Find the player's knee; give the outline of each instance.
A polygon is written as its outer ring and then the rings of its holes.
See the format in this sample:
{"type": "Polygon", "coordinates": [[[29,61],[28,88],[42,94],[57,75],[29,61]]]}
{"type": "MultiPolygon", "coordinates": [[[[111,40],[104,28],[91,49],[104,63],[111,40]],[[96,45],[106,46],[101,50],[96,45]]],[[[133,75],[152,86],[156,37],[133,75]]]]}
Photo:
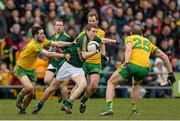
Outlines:
{"type": "Polygon", "coordinates": [[[84,90],[87,88],[87,85],[86,81],[83,82],[78,85],[84,90]]]}
{"type": "Polygon", "coordinates": [[[50,80],[48,79],[44,79],[44,83],[47,85],[50,85],[50,80]]]}
{"type": "Polygon", "coordinates": [[[135,86],[139,86],[140,82],[141,81],[134,81],[133,84],[135,86]]]}
{"type": "Polygon", "coordinates": [[[25,88],[26,91],[30,93],[30,91],[31,93],[34,89],[33,85],[29,85],[29,86],[25,88]]]}
{"type": "Polygon", "coordinates": [[[97,90],[98,88],[98,83],[94,83],[91,88],[94,90],[97,90]]]}
{"type": "Polygon", "coordinates": [[[50,93],[54,92],[57,88],[53,87],[50,87],[49,90],[50,93]]]}
{"type": "Polygon", "coordinates": [[[35,91],[33,91],[35,90],[31,91],[30,96],[30,98],[33,98],[35,95],[35,91]]]}
{"type": "Polygon", "coordinates": [[[108,85],[114,85],[114,81],[112,80],[108,80],[108,85]]]}

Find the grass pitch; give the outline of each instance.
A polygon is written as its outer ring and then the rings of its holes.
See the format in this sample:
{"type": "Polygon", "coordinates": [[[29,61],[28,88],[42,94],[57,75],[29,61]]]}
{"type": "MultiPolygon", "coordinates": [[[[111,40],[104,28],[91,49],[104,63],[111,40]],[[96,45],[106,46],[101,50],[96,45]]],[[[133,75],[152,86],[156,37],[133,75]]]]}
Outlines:
{"type": "Polygon", "coordinates": [[[114,115],[112,116],[100,116],[101,111],[104,109],[105,103],[105,99],[90,99],[87,103],[87,109],[85,113],[81,114],[79,111],[79,104],[80,106],[79,100],[75,101],[73,107],[73,113],[69,115],[70,114],[66,114],[60,110],[60,108],[62,104],[57,103],[57,100],[48,100],[45,104],[41,111],[38,114],[34,115],[31,114],[33,107],[37,104],[38,100],[33,100],[27,110],[28,115],[18,115],[18,110],[15,105],[16,100],[0,100],[0,120],[10,120],[14,119],[19,120],[46,120],[44,119],[51,120],[155,120],[153,119],[160,120],[180,120],[180,99],[141,99],[139,103],[138,108],[142,113],[142,115],[132,116],[130,115],[131,107],[131,100],[129,99],[115,99],[114,102],[114,115]]]}

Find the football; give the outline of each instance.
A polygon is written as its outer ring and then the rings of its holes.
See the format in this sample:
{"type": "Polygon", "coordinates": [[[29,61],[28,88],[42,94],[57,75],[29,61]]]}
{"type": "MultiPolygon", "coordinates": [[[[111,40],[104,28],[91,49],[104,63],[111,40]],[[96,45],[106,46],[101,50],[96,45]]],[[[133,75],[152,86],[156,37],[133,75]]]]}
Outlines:
{"type": "Polygon", "coordinates": [[[87,50],[90,51],[92,51],[99,50],[99,46],[98,42],[94,41],[90,41],[87,46],[87,50]]]}

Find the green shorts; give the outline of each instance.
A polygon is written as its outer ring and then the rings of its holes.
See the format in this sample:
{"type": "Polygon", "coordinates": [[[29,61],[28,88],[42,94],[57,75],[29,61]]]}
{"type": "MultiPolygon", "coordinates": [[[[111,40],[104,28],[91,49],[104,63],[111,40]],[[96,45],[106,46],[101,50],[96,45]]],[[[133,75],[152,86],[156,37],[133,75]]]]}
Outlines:
{"type": "Polygon", "coordinates": [[[27,70],[23,68],[20,66],[16,65],[14,69],[14,72],[15,76],[19,79],[24,76],[26,76],[24,75],[28,76],[29,80],[32,82],[36,82],[37,80],[36,76],[35,75],[35,70],[34,69],[30,70],[27,70]]]}
{"type": "Polygon", "coordinates": [[[132,63],[128,63],[126,66],[122,65],[117,69],[117,70],[122,77],[126,79],[130,79],[128,78],[134,77],[134,80],[137,81],[141,81],[148,75],[149,69],[148,67],[142,67],[132,63]]]}
{"type": "Polygon", "coordinates": [[[100,64],[96,64],[88,63],[85,62],[83,65],[83,69],[84,69],[86,75],[88,75],[96,73],[96,74],[100,74],[100,68],[101,68],[100,64]]]}

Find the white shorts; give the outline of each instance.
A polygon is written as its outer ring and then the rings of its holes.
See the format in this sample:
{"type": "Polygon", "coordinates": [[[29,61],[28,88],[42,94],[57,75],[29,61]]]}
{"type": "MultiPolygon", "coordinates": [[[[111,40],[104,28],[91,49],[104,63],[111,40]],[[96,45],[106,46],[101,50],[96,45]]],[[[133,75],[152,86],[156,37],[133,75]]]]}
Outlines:
{"type": "Polygon", "coordinates": [[[74,66],[65,61],[61,67],[59,69],[57,73],[56,80],[61,81],[66,81],[71,79],[75,76],[80,75],[85,75],[83,68],[74,67],[74,66]]]}
{"type": "Polygon", "coordinates": [[[50,69],[58,69],[56,68],[51,64],[49,64],[47,68],[47,70],[50,69]]]}

